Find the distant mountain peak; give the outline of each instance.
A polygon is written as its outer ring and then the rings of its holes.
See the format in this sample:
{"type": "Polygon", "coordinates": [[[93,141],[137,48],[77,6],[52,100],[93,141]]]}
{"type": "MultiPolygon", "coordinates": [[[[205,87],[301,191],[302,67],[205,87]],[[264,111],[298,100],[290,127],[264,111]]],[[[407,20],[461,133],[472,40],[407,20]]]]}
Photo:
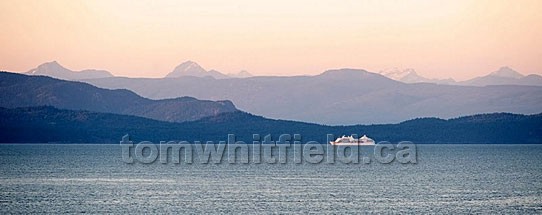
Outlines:
{"type": "Polygon", "coordinates": [[[63,67],[57,62],[59,61],[54,60],[53,61],[47,62],[44,63],[39,66],[46,66],[44,65],[53,66],[58,66],[63,67]]]}
{"type": "Polygon", "coordinates": [[[542,86],[542,76],[534,74],[528,75],[526,76],[522,74],[507,66],[503,66],[496,71],[484,76],[478,77],[461,82],[461,84],[466,85],[480,86],[497,85],[525,85],[538,86],[542,86]]]}
{"type": "Polygon", "coordinates": [[[424,77],[418,74],[413,68],[408,68],[402,69],[395,67],[388,69],[382,70],[378,73],[380,74],[394,80],[406,83],[428,83],[447,84],[451,84],[456,82],[454,80],[450,78],[446,79],[432,79],[424,77]]]}
{"type": "Polygon", "coordinates": [[[197,63],[193,61],[189,60],[188,60],[175,67],[174,70],[165,76],[167,78],[176,78],[185,76],[204,77],[212,77],[216,79],[219,79],[225,78],[229,77],[215,70],[206,71],[208,70],[206,70],[197,63]]]}
{"type": "Polygon", "coordinates": [[[236,73],[229,73],[228,76],[235,78],[243,78],[252,77],[253,75],[245,70],[241,70],[240,72],[236,73]]]}
{"type": "Polygon", "coordinates": [[[72,71],[66,68],[61,65],[56,61],[51,61],[39,65],[35,68],[28,71],[26,74],[35,75],[60,75],[60,74],[72,72],[72,71]]]}
{"type": "Polygon", "coordinates": [[[180,67],[188,70],[195,69],[199,69],[204,70],[199,64],[193,61],[189,60],[185,62],[183,62],[183,63],[178,66],[180,67]]]}
{"type": "Polygon", "coordinates": [[[392,68],[383,70],[382,70],[378,73],[394,80],[403,82],[408,83],[428,82],[430,80],[428,79],[417,74],[417,73],[413,68],[409,68],[401,69],[397,67],[392,68]]]}
{"type": "Polygon", "coordinates": [[[38,68],[40,66],[57,66],[65,68],[57,61],[55,60],[52,61],[46,62],[39,65],[38,64],[38,68]]]}
{"type": "Polygon", "coordinates": [[[177,66],[176,68],[180,69],[184,69],[188,70],[193,69],[199,69],[204,70],[199,64],[193,61],[189,60],[187,61],[186,61],[177,66]]]}
{"type": "Polygon", "coordinates": [[[186,76],[201,77],[211,77],[216,79],[237,78],[241,78],[252,77],[252,74],[248,73],[247,71],[243,70],[238,73],[225,74],[213,69],[209,70],[206,70],[197,63],[193,61],[189,60],[184,62],[179,65],[171,72],[164,77],[169,78],[177,78],[186,76]]]}
{"type": "Polygon", "coordinates": [[[519,79],[525,76],[507,66],[503,66],[498,70],[489,74],[492,76],[496,76],[498,77],[511,78],[519,79]]]}
{"type": "Polygon", "coordinates": [[[409,83],[416,82],[420,82],[425,79],[417,74],[415,70],[411,68],[401,69],[397,67],[392,68],[383,70],[382,70],[378,73],[396,81],[401,81],[409,83]]]}
{"type": "Polygon", "coordinates": [[[200,77],[204,74],[208,72],[200,66],[200,65],[193,61],[188,60],[182,63],[175,67],[173,71],[166,76],[167,77],[172,77],[191,76],[195,76],[200,77]]]}
{"type": "Polygon", "coordinates": [[[39,66],[26,72],[25,74],[30,75],[42,75],[61,79],[70,80],[76,80],[98,78],[113,77],[113,75],[107,71],[103,70],[97,70],[91,69],[79,71],[73,71],[64,67],[56,61],[51,61],[39,65],[39,66]]]}

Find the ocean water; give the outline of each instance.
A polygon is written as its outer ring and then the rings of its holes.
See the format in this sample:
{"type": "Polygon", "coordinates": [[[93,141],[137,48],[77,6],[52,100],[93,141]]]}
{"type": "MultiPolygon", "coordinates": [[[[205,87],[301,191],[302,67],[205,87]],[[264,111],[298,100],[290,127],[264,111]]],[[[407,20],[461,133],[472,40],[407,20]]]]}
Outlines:
{"type": "Polygon", "coordinates": [[[542,145],[417,145],[417,164],[401,164],[396,162],[389,164],[374,162],[367,164],[322,163],[250,164],[203,164],[199,163],[163,164],[157,162],[150,164],[135,163],[129,164],[122,162],[120,145],[69,145],[23,144],[15,145],[0,145],[0,214],[23,213],[249,213],[451,213],[488,213],[527,214],[542,213],[542,145]]]}

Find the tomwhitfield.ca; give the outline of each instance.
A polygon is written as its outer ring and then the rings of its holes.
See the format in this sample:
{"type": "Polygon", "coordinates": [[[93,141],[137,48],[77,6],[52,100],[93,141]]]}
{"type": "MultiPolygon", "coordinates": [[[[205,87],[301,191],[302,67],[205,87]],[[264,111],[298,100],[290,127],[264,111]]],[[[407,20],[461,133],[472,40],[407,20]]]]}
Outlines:
{"type": "MultiPolygon", "coordinates": [[[[131,141],[128,135],[123,136],[120,142],[122,150],[122,160],[126,163],[133,163],[137,162],[147,164],[159,161],[164,164],[169,163],[183,163],[190,164],[197,160],[203,164],[212,163],[216,164],[225,163],[233,164],[238,163],[244,164],[253,163],[284,164],[290,162],[300,164],[304,162],[313,164],[324,163],[332,164],[337,162],[359,164],[357,163],[368,164],[374,161],[385,164],[395,162],[406,164],[415,164],[417,160],[417,152],[416,145],[406,140],[395,145],[388,142],[380,142],[373,146],[334,146],[330,144],[322,144],[315,141],[301,142],[301,135],[282,134],[273,142],[271,135],[267,135],[262,138],[259,134],[254,134],[252,143],[247,143],[243,141],[236,141],[235,134],[228,134],[228,141],[220,141],[216,143],[210,140],[203,143],[199,141],[190,142],[184,141],[177,142],[173,141],[160,141],[159,145],[146,140],[135,144],[131,141]]],[[[327,140],[334,140],[334,136],[328,133],[327,140]]]]}

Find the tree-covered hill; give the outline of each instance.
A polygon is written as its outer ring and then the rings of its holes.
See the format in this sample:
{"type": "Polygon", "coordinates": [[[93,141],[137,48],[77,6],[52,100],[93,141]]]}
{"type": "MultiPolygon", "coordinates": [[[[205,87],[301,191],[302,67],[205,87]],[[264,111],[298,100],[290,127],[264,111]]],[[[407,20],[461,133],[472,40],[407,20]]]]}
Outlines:
{"type": "Polygon", "coordinates": [[[425,118],[415,119],[396,124],[341,126],[329,126],[291,121],[269,119],[240,111],[225,113],[191,122],[175,123],[160,121],[134,116],[85,111],[63,110],[45,106],[37,107],[13,108],[0,108],[0,143],[46,143],[51,142],[74,143],[118,143],[123,135],[128,134],[136,141],[146,140],[155,142],[172,140],[201,141],[214,141],[227,140],[227,134],[235,134],[238,139],[251,144],[253,134],[265,135],[270,134],[276,139],[280,134],[302,134],[302,142],[311,141],[326,143],[326,134],[332,134],[336,136],[356,134],[361,135],[366,134],[377,141],[411,141],[415,143],[542,143],[542,114],[528,115],[501,113],[475,115],[446,120],[434,118],[425,118]]]}

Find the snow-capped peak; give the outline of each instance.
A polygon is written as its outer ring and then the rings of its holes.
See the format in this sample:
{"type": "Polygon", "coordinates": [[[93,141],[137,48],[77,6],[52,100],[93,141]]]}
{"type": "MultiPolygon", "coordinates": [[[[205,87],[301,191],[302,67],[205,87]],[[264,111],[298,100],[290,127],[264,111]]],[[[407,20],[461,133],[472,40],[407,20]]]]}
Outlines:
{"type": "Polygon", "coordinates": [[[506,66],[505,66],[503,67],[502,67],[498,70],[494,72],[493,72],[489,75],[494,76],[508,78],[512,78],[519,79],[525,76],[512,69],[506,66]]]}
{"type": "Polygon", "coordinates": [[[86,79],[99,78],[112,77],[113,75],[107,71],[103,70],[98,70],[90,69],[79,71],[73,71],[62,66],[56,61],[47,62],[42,64],[35,68],[28,71],[24,74],[31,75],[41,75],[48,76],[61,79],[72,80],[79,80],[86,79]]]}
{"type": "Polygon", "coordinates": [[[26,74],[33,75],[45,75],[50,76],[63,75],[67,73],[71,73],[72,71],[67,69],[59,64],[57,61],[50,61],[52,62],[47,62],[42,64],[35,68],[28,71],[26,74]]]}
{"type": "Polygon", "coordinates": [[[447,84],[451,84],[456,82],[454,80],[450,78],[446,79],[432,79],[426,78],[417,74],[415,70],[411,68],[401,69],[394,67],[394,68],[382,70],[378,73],[380,74],[394,80],[406,83],[428,83],[447,84]]]}
{"type": "Polygon", "coordinates": [[[195,61],[188,61],[184,62],[177,66],[173,71],[166,75],[166,78],[176,78],[185,76],[202,77],[212,77],[216,79],[239,78],[251,77],[251,74],[244,70],[240,71],[239,73],[229,74],[227,75],[216,70],[206,70],[199,65],[195,61]]]}
{"type": "Polygon", "coordinates": [[[177,66],[173,71],[166,75],[166,78],[176,78],[185,76],[204,77],[212,77],[216,79],[220,79],[227,78],[229,77],[215,70],[212,70],[208,71],[195,62],[193,61],[186,61],[177,66]]]}
{"type": "Polygon", "coordinates": [[[394,68],[386,69],[379,72],[379,74],[383,75],[391,79],[398,81],[402,81],[404,82],[408,80],[416,82],[420,78],[424,79],[425,78],[419,76],[414,69],[410,68],[402,69],[395,67],[394,68]]]}
{"type": "Polygon", "coordinates": [[[199,77],[203,76],[208,72],[200,66],[200,65],[195,62],[191,61],[186,61],[175,67],[173,71],[166,76],[167,77],[172,77],[191,76],[195,76],[199,77]]]}

